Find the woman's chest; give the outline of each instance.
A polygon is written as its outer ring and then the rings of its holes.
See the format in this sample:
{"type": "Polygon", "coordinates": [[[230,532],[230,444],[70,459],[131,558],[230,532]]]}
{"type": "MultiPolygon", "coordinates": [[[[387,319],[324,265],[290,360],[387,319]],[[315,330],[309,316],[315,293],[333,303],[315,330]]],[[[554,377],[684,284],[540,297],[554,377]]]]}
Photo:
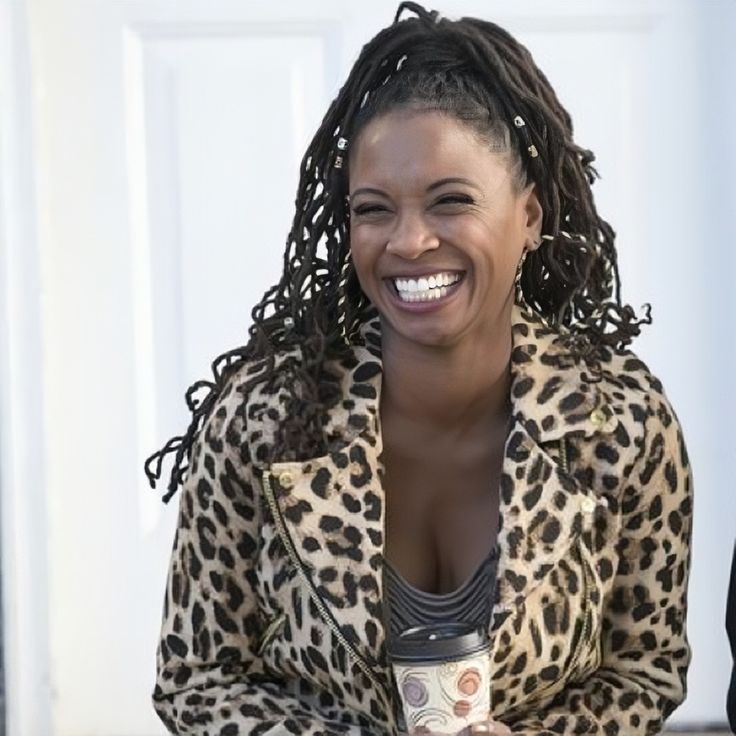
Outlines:
{"type": "Polygon", "coordinates": [[[459,462],[450,456],[430,453],[422,459],[402,457],[388,450],[384,454],[384,471],[383,486],[386,510],[386,557],[408,582],[420,589],[436,593],[446,593],[459,587],[470,577],[495,544],[498,528],[499,504],[499,483],[501,468],[500,452],[489,453],[473,462],[459,462]]]}

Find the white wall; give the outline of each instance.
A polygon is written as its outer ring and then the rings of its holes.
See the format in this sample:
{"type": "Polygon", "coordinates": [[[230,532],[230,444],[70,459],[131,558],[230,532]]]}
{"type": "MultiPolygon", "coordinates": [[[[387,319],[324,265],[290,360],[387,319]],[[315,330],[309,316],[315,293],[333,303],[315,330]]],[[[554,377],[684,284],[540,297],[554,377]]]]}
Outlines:
{"type": "MultiPolygon", "coordinates": [[[[244,340],[251,306],[278,274],[302,149],[362,43],[393,16],[396,2],[245,3],[150,0],[0,0],[0,475],[7,681],[12,736],[162,734],[148,703],[166,563],[173,533],[174,509],[161,507],[142,476],[142,458],[164,440],[184,428],[183,391],[194,380],[207,376],[212,357],[244,340]]],[[[575,119],[577,141],[595,150],[603,180],[596,185],[599,209],[617,228],[625,301],[653,303],[655,321],[638,343],[638,351],[662,379],[682,421],[694,467],[696,506],[690,625],[694,654],[688,700],[675,716],[678,723],[725,722],[724,701],[729,663],[723,626],[727,565],[736,531],[736,498],[731,487],[736,403],[727,386],[736,369],[736,307],[734,239],[736,103],[734,97],[736,3],[726,0],[502,0],[448,0],[439,6],[446,16],[481,15],[505,25],[529,46],[575,119]]]]}

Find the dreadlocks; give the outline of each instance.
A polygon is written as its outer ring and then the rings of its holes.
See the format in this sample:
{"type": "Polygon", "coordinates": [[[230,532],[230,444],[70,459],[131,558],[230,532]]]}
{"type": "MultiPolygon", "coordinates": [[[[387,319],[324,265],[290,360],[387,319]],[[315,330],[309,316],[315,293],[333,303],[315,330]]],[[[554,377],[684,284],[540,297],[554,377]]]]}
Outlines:
{"type": "Polygon", "coordinates": [[[566,335],[573,354],[591,364],[607,347],[624,348],[639,334],[641,323],[651,324],[649,304],[644,319],[637,320],[632,307],[622,304],[613,228],[597,214],[590,188],[597,176],[593,153],[573,143],[572,120],[526,48],[496,24],[471,17],[449,21],[413,2],[401,2],[393,24],[381,31],[363,48],[343,87],[331,104],[302,161],[293,223],[287,240],[281,278],[253,309],[248,344],[219,356],[211,366],[215,381],[198,381],[185,394],[193,419],[184,437],[175,437],[146,461],[146,472],[153,488],[160,477],[164,456],[175,451],[174,464],[164,501],[168,501],[185,478],[194,439],[232,375],[247,361],[255,361],[245,392],[259,384],[287,387],[290,393],[289,421],[279,430],[270,459],[292,460],[326,453],[321,423],[325,410],[338,400],[338,392],[325,368],[326,361],[349,350],[338,326],[338,312],[350,335],[376,311],[363,296],[354,271],[341,283],[349,247],[348,171],[350,150],[363,126],[376,117],[399,108],[442,111],[465,122],[490,145],[509,153],[514,181],[518,189],[533,180],[543,211],[544,246],[527,254],[519,284],[528,306],[566,335]],[[298,348],[302,358],[275,367],[276,352],[298,348]],[[200,403],[194,395],[204,388],[209,391],[200,403]],[[401,20],[404,9],[417,16],[401,20]]]}

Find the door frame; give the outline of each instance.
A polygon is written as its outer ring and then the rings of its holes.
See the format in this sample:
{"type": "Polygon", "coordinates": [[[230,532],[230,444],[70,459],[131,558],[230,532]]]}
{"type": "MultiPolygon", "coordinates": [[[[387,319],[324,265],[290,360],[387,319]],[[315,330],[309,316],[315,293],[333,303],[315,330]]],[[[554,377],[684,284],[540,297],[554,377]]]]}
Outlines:
{"type": "Polygon", "coordinates": [[[9,734],[44,736],[52,733],[48,627],[48,586],[46,490],[44,472],[45,442],[43,388],[42,274],[36,229],[33,128],[33,97],[27,2],[23,0],[0,0],[0,535],[0,563],[2,567],[2,622],[5,698],[4,724],[9,734]]]}

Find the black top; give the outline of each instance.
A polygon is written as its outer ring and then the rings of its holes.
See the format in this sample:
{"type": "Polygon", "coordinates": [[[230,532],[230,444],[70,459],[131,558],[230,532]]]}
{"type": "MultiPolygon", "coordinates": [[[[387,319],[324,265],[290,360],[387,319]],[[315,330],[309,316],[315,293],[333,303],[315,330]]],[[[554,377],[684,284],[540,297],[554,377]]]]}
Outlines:
{"type": "Polygon", "coordinates": [[[484,630],[489,626],[495,587],[498,547],[495,546],[470,577],[458,589],[446,594],[433,594],[416,588],[406,581],[388,560],[384,560],[384,598],[389,629],[392,636],[396,636],[413,627],[429,624],[450,622],[472,624],[484,630]]]}

